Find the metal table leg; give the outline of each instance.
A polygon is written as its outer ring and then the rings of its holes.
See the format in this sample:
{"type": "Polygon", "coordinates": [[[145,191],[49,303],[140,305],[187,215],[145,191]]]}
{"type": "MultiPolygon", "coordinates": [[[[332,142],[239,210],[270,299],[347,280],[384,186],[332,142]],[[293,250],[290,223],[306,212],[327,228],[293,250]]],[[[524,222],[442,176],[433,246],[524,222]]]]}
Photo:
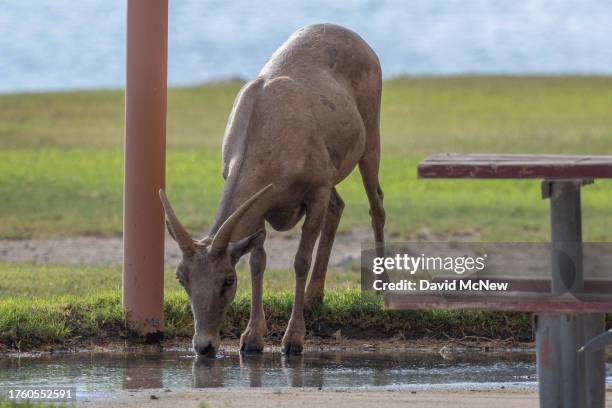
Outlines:
{"type": "MultiPolygon", "coordinates": [[[[586,396],[586,407],[601,408],[605,407],[605,384],[606,378],[605,355],[605,347],[584,353],[584,371],[585,379],[584,384],[586,396]]],[[[602,334],[605,329],[605,314],[599,313],[585,315],[584,329],[585,337],[585,342],[594,339],[602,334]]]]}
{"type": "Polygon", "coordinates": [[[537,363],[539,398],[541,408],[556,408],[563,407],[563,399],[561,383],[562,378],[560,365],[561,357],[560,342],[557,340],[561,337],[558,315],[552,314],[538,314],[535,318],[536,355],[537,363]]]}
{"type": "MultiPolygon", "coordinates": [[[[541,407],[578,407],[603,408],[605,396],[605,365],[603,352],[596,352],[586,355],[583,362],[579,361],[578,350],[586,341],[603,332],[603,314],[569,315],[545,313],[536,316],[535,325],[540,404],[541,407]]],[[[581,293],[584,289],[582,262],[582,237],[580,191],[583,181],[545,181],[543,185],[543,196],[550,199],[550,213],[552,252],[552,293],[556,295],[567,293],[581,293]]]]}

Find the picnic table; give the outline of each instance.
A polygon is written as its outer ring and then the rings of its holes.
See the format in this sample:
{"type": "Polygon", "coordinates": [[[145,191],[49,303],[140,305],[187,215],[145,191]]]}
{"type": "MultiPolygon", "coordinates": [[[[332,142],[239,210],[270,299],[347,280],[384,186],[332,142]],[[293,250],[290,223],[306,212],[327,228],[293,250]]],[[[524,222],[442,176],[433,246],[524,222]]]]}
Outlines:
{"type": "MultiPolygon", "coordinates": [[[[418,165],[418,178],[465,179],[542,179],[542,197],[550,200],[550,214],[552,257],[552,273],[547,295],[532,293],[485,301],[481,297],[454,299],[443,297],[413,296],[385,294],[385,305],[391,309],[452,309],[463,308],[505,311],[527,311],[535,313],[534,323],[540,407],[590,407],[603,408],[605,404],[605,346],[612,338],[612,333],[605,334],[605,313],[612,311],[612,303],[609,296],[577,299],[571,294],[585,292],[582,264],[581,188],[597,179],[612,178],[612,156],[539,155],[447,154],[438,154],[429,157],[418,165]]],[[[538,282],[534,287],[543,287],[542,282],[538,282]]]]}

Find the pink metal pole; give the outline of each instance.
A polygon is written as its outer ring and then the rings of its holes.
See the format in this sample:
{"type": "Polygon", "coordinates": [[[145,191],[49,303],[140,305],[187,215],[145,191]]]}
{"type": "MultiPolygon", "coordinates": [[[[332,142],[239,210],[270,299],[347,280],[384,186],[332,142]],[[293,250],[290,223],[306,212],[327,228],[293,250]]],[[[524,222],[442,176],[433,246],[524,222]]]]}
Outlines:
{"type": "Polygon", "coordinates": [[[168,0],[127,0],[127,50],[125,131],[124,150],[124,205],[123,238],[124,259],[123,264],[123,306],[127,314],[129,327],[140,335],[156,338],[163,332],[164,226],[163,210],[158,197],[158,190],[165,185],[165,143],[166,121],[168,0]]]}

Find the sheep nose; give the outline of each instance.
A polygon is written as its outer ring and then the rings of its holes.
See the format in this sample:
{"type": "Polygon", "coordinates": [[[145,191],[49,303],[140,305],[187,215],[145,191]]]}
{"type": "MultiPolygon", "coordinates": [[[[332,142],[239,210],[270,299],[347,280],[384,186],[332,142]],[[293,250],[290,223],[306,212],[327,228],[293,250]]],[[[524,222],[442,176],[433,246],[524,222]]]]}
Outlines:
{"type": "Polygon", "coordinates": [[[195,343],[194,348],[197,354],[200,355],[211,357],[215,357],[216,355],[216,350],[214,346],[213,346],[211,342],[207,342],[206,344],[196,344],[195,343]]]}

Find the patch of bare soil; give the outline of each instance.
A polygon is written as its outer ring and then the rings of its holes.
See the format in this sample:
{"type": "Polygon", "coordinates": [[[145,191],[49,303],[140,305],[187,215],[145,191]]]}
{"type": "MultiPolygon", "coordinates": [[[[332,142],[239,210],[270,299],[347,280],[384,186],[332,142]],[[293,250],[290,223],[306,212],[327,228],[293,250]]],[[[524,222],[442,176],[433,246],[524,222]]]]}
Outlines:
{"type": "MultiPolygon", "coordinates": [[[[53,236],[44,238],[26,238],[22,239],[0,238],[0,262],[22,262],[48,264],[75,265],[121,266],[123,257],[122,237],[75,236],[71,237],[53,236]]],[[[356,228],[347,232],[339,232],[336,236],[330,260],[330,267],[344,267],[350,264],[359,264],[362,243],[372,243],[373,234],[370,228],[356,228]]],[[[268,269],[289,269],[293,267],[293,260],[298,247],[300,235],[296,231],[280,232],[269,230],[265,244],[268,269]]],[[[423,228],[413,236],[405,236],[388,234],[387,240],[396,242],[407,241],[420,241],[443,242],[449,240],[471,241],[478,242],[479,234],[474,231],[461,231],[449,236],[438,236],[423,228]]],[[[181,256],[179,248],[170,237],[166,235],[165,244],[165,263],[174,267],[179,261],[181,256]]],[[[247,263],[249,257],[243,257],[240,262],[247,263]]]]}
{"type": "MultiPolygon", "coordinates": [[[[66,237],[58,237],[23,239],[0,239],[0,262],[23,262],[74,265],[121,265],[123,256],[122,237],[102,237],[88,236],[66,237]]],[[[294,233],[282,233],[270,232],[265,243],[265,247],[268,254],[266,266],[270,269],[283,269],[292,268],[293,260],[299,241],[299,236],[294,233]]],[[[330,261],[330,265],[339,267],[352,263],[358,263],[360,259],[361,242],[373,240],[371,230],[356,230],[346,233],[337,234],[330,261]]],[[[179,262],[181,255],[179,248],[168,235],[165,241],[165,260],[168,265],[175,265],[179,262]]],[[[244,257],[240,262],[246,262],[248,258],[244,257]]]]}
{"type": "MultiPolygon", "coordinates": [[[[535,407],[539,404],[537,390],[527,389],[463,390],[418,390],[380,389],[272,389],[250,388],[248,389],[215,389],[180,391],[176,392],[171,390],[123,391],[115,398],[102,401],[81,401],[78,406],[89,407],[122,407],[162,408],[189,407],[197,408],[236,407],[246,408],[275,407],[316,407],[353,408],[358,407],[389,408],[400,407],[437,408],[442,407],[489,408],[494,406],[498,408],[514,408],[535,407]]],[[[609,401],[608,406],[612,406],[609,401]]]]}

